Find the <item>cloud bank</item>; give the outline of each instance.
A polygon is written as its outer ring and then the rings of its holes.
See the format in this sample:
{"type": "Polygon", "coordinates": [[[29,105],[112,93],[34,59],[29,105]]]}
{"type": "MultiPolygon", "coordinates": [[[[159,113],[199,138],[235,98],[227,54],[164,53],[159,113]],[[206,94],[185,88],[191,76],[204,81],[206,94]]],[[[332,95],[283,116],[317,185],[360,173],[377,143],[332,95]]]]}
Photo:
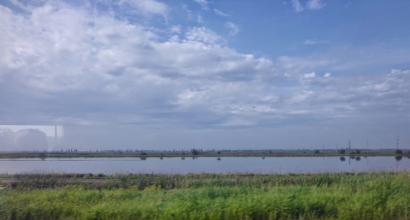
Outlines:
{"type": "MultiPolygon", "coordinates": [[[[112,10],[86,4],[76,5],[60,1],[47,1],[34,5],[25,5],[18,7],[0,6],[0,121],[18,123],[101,124],[135,124],[143,126],[163,126],[178,125],[193,128],[272,126],[297,120],[301,123],[307,120],[326,120],[372,114],[376,117],[394,113],[408,118],[410,113],[410,70],[401,69],[370,77],[356,76],[342,77],[331,73],[333,61],[283,56],[272,59],[238,51],[231,47],[226,37],[205,26],[193,26],[176,29],[161,18],[162,25],[169,26],[169,31],[153,27],[149,21],[155,17],[168,17],[171,10],[164,2],[147,1],[122,1],[115,3],[112,10]],[[123,5],[128,5],[142,16],[137,21],[121,14],[123,5]]],[[[309,1],[304,5],[297,6],[299,1],[294,1],[297,7],[317,9],[324,7],[320,1],[309,1]]],[[[226,23],[231,35],[237,34],[240,29],[233,23],[226,23]]],[[[207,1],[198,1],[204,8],[207,1]]]]}

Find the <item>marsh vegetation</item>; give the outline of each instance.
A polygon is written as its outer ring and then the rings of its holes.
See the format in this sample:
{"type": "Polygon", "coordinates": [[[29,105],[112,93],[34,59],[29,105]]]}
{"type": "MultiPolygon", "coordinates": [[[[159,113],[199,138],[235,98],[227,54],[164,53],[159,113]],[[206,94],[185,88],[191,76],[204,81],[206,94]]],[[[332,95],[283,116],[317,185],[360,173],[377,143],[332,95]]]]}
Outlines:
{"type": "Polygon", "coordinates": [[[410,219],[410,174],[406,172],[401,173],[317,174],[291,175],[214,174],[176,175],[129,175],[111,176],[86,174],[66,175],[22,175],[1,177],[0,206],[0,219],[7,219],[410,219]]]}

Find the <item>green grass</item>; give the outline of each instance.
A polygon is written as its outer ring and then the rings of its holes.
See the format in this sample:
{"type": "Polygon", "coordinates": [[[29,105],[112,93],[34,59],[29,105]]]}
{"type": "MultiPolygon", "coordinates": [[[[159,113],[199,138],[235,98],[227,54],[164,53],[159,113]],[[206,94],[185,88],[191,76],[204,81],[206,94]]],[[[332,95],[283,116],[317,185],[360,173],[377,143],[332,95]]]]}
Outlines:
{"type": "Polygon", "coordinates": [[[5,188],[0,191],[0,219],[165,219],[328,219],[410,219],[410,173],[375,173],[371,174],[323,174],[301,175],[239,175],[235,174],[221,175],[206,174],[190,175],[140,175],[118,176],[62,175],[3,176],[0,182],[5,188]],[[51,184],[59,180],[61,185],[51,184]],[[39,178],[44,180],[39,184],[39,178]]]}

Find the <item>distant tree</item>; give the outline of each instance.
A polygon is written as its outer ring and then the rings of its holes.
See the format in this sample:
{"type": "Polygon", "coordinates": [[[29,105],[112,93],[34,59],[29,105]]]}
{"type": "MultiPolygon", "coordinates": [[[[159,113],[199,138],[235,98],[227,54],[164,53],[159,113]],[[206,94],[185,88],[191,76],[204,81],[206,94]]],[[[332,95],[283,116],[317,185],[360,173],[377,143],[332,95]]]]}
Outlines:
{"type": "Polygon", "coordinates": [[[314,152],[315,154],[319,154],[320,152],[320,150],[315,150],[314,152]]]}
{"type": "Polygon", "coordinates": [[[195,155],[199,155],[199,151],[195,149],[192,149],[191,152],[191,154],[197,156],[195,155]]]}
{"type": "Polygon", "coordinates": [[[42,152],[42,154],[41,152],[39,156],[41,160],[45,160],[47,157],[47,156],[46,152],[42,152]]]}
{"type": "Polygon", "coordinates": [[[340,149],[338,152],[341,154],[345,154],[346,152],[346,150],[344,149],[340,149]]]}
{"type": "Polygon", "coordinates": [[[399,149],[398,148],[395,152],[395,154],[400,155],[404,154],[403,153],[403,151],[399,149]]]}

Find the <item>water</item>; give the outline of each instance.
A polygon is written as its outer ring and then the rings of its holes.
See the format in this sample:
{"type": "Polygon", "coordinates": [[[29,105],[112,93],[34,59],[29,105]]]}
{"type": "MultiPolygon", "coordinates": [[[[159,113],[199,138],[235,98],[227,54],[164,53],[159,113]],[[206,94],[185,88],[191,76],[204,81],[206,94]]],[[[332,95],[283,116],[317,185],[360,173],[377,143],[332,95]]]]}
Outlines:
{"type": "Polygon", "coordinates": [[[228,157],[219,159],[215,158],[186,158],[183,160],[180,158],[148,158],[144,160],[137,158],[51,158],[43,160],[39,159],[0,159],[0,174],[52,173],[91,173],[116,174],[139,173],[164,173],[175,174],[198,173],[311,173],[334,172],[353,172],[376,171],[397,171],[410,170],[410,159],[406,158],[398,161],[393,157],[376,157],[360,158],[360,160],[345,158],[347,160],[343,161],[338,157],[268,157],[264,159],[257,157],[228,157]]]}

